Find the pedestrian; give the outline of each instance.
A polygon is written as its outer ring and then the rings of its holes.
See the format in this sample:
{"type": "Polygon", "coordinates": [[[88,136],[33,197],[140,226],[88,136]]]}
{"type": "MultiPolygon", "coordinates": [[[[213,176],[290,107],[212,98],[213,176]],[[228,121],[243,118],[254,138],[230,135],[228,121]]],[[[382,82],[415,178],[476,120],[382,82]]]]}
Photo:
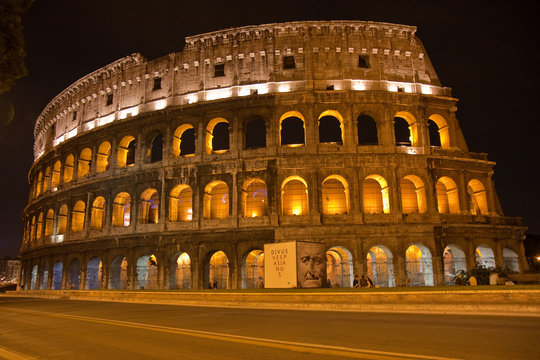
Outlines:
{"type": "Polygon", "coordinates": [[[458,275],[455,279],[455,285],[466,285],[466,280],[464,279],[462,274],[458,274],[458,275]]]}
{"type": "Polygon", "coordinates": [[[359,286],[359,276],[356,274],[354,274],[353,287],[354,288],[358,288],[359,286]]]}
{"type": "Polygon", "coordinates": [[[365,275],[362,275],[361,280],[360,278],[359,286],[362,288],[367,288],[369,284],[367,280],[365,275]]]}
{"type": "Polygon", "coordinates": [[[366,279],[368,283],[368,288],[370,287],[374,287],[374,285],[372,281],[368,275],[366,275],[366,279]]]}
{"type": "Polygon", "coordinates": [[[477,286],[478,284],[477,285],[477,280],[475,276],[471,275],[469,278],[469,285],[472,286],[477,286]]]}

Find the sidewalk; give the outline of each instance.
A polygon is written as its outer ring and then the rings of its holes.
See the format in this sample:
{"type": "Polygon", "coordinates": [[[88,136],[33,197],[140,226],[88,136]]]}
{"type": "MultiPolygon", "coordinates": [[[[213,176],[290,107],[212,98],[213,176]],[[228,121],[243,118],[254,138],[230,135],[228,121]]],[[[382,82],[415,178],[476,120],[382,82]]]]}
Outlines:
{"type": "Polygon", "coordinates": [[[123,302],[197,306],[303,310],[377,312],[391,312],[470,315],[484,315],[540,317],[540,290],[473,290],[431,291],[396,291],[374,292],[343,292],[301,291],[297,290],[273,292],[271,290],[262,292],[251,292],[239,290],[215,291],[152,291],[42,290],[8,291],[5,296],[33,297],[78,300],[123,302]]]}

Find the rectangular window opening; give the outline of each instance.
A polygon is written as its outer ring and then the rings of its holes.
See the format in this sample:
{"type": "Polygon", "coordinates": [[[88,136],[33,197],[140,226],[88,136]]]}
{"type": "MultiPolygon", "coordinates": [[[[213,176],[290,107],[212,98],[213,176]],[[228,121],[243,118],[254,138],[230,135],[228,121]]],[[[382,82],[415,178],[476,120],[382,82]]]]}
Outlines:
{"type": "Polygon", "coordinates": [[[285,56],[283,59],[283,68],[286,69],[294,69],[295,67],[295,60],[294,56],[285,56]]]}
{"type": "Polygon", "coordinates": [[[225,76],[225,67],[224,69],[225,64],[216,64],[214,67],[214,77],[221,77],[225,76]]]}
{"type": "Polygon", "coordinates": [[[152,91],[154,91],[162,89],[162,86],[161,81],[162,81],[161,77],[158,77],[154,78],[153,88],[152,91]]]}
{"type": "Polygon", "coordinates": [[[327,91],[331,91],[334,90],[334,85],[327,85],[326,88],[327,91]]]}
{"type": "Polygon", "coordinates": [[[77,111],[75,111],[77,110],[73,111],[73,116],[72,121],[75,121],[77,118],[77,111]]]}
{"type": "Polygon", "coordinates": [[[359,55],[358,62],[358,67],[361,68],[370,68],[369,57],[366,55],[359,55]]]}
{"type": "Polygon", "coordinates": [[[108,94],[107,95],[106,106],[112,105],[113,101],[113,95],[114,94],[110,93],[108,94]]]}

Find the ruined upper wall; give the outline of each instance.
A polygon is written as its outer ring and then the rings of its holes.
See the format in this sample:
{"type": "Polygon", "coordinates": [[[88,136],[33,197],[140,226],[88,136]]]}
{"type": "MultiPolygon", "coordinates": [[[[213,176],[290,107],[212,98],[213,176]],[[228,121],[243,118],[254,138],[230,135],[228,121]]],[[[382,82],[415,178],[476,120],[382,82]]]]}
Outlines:
{"type": "Polygon", "coordinates": [[[37,120],[34,132],[35,139],[34,150],[35,159],[65,140],[108,123],[168,107],[239,96],[279,92],[314,90],[399,91],[428,95],[451,96],[450,89],[442,87],[420,41],[415,35],[416,28],[411,26],[361,21],[308,21],[270,24],[227,29],[188,37],[183,51],[148,61],[138,53],[118,60],[78,80],[52,100],[46,107],[37,120]]]}

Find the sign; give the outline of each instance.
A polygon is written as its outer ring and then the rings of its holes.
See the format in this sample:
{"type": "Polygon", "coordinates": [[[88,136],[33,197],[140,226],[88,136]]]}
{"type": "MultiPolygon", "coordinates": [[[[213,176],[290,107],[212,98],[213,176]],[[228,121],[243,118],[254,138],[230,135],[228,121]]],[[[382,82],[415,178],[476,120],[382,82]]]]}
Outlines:
{"type": "Polygon", "coordinates": [[[286,242],[282,243],[264,244],[264,263],[265,281],[264,279],[265,288],[297,288],[296,242],[286,242]]]}

